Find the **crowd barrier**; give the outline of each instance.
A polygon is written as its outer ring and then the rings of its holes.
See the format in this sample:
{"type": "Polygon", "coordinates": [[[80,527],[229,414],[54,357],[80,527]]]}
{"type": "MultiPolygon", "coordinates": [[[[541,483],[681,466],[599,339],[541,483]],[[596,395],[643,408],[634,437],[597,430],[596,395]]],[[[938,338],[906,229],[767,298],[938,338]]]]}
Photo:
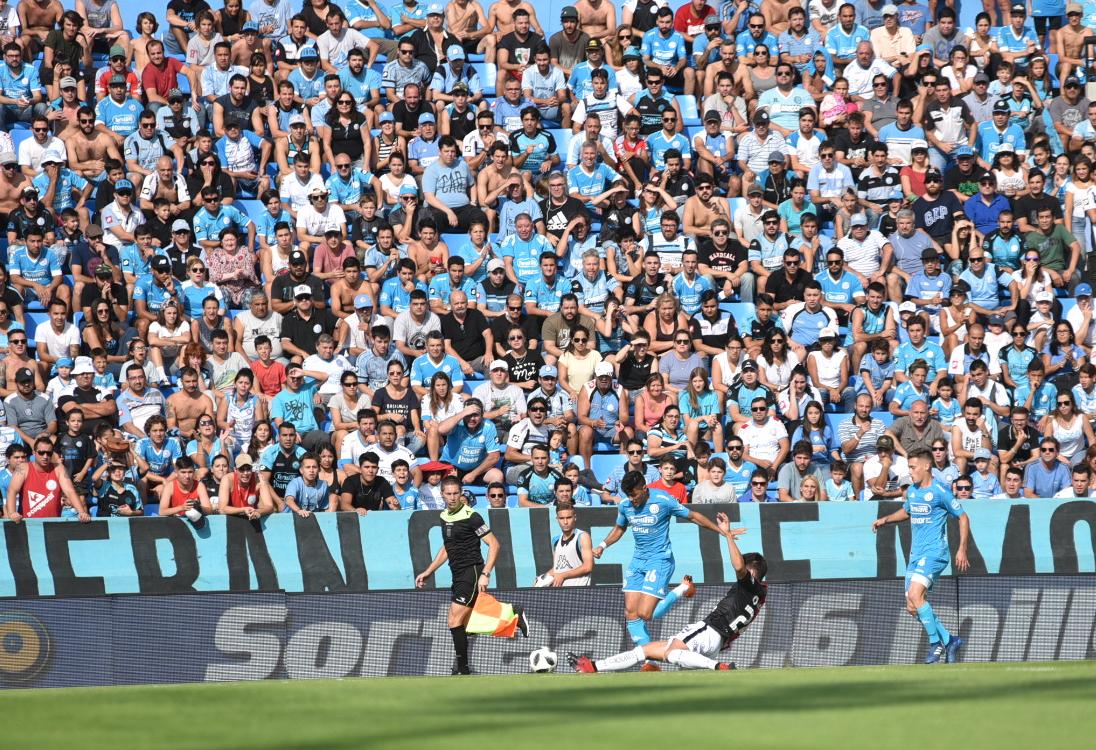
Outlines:
{"type": "MultiPolygon", "coordinates": [[[[209,516],[196,526],[182,518],[96,519],[86,525],[67,520],[0,524],[0,597],[61,597],[208,592],[283,591],[293,593],[362,592],[413,588],[414,574],[426,567],[441,544],[438,512],[410,512],[316,514],[306,519],[288,513],[252,522],[237,517],[209,516]]],[[[910,541],[908,524],[892,525],[873,535],[871,521],[899,507],[892,503],[744,504],[693,506],[712,519],[719,510],[729,514],[732,524],[750,529],[740,541],[742,548],[765,554],[772,582],[889,578],[903,575],[910,541]]],[[[964,505],[971,521],[970,574],[1096,573],[1096,500],[1038,500],[1022,501],[972,501],[964,505]]],[[[491,585],[502,588],[528,586],[552,565],[551,538],[559,532],[550,508],[483,511],[502,547],[491,585]]],[[[722,583],[733,579],[724,544],[718,536],[680,519],[670,528],[678,575],[689,573],[699,583],[722,583]]],[[[633,549],[630,533],[606,551],[594,571],[595,584],[619,584],[633,549]]],[[[598,544],[615,522],[613,508],[581,508],[577,521],[598,544]]],[[[451,581],[445,566],[435,576],[434,586],[447,587],[451,581]]],[[[949,537],[954,547],[959,535],[952,519],[949,537]]]]}
{"type": "MultiPolygon", "coordinates": [[[[12,600],[0,603],[0,686],[11,688],[110,685],[267,679],[449,674],[453,649],[445,621],[449,598],[444,591],[341,593],[337,594],[239,593],[12,600]]],[[[905,613],[900,579],[774,583],[758,619],[722,656],[745,668],[902,664],[922,660],[927,644],[920,624],[905,613]]],[[[967,639],[964,661],[1009,661],[1095,658],[1093,627],[1096,620],[1096,575],[1051,576],[969,576],[941,579],[931,599],[944,624],[967,639]]],[[[480,674],[528,672],[528,652],[538,646],[603,656],[631,647],[624,627],[621,590],[610,587],[503,590],[498,597],[525,604],[533,630],[530,639],[472,638],[471,667],[480,674]]],[[[724,586],[701,585],[695,598],[684,601],[650,628],[654,638],[665,638],[707,613],[724,592],[724,586]]]]}

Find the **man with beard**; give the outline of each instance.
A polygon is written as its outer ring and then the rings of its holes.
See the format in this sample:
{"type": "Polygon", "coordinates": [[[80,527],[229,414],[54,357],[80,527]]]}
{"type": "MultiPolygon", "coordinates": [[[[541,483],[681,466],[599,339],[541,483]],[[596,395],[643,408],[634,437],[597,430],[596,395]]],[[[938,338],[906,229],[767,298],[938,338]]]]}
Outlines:
{"type": "Polygon", "coordinates": [[[563,233],[575,218],[587,215],[583,203],[567,193],[567,179],[561,172],[553,172],[548,179],[548,197],[539,205],[543,216],[549,239],[553,244],[558,242],[563,233]]]}
{"type": "Polygon", "coordinates": [[[456,290],[451,293],[449,299],[451,311],[441,317],[441,331],[445,341],[445,350],[457,359],[464,374],[470,377],[474,372],[484,373],[486,365],[485,360],[493,348],[492,334],[485,317],[478,309],[469,308],[468,296],[464,291],[456,290]]]}
{"type": "Polygon", "coordinates": [[[541,332],[546,363],[553,364],[562,355],[564,350],[569,346],[572,330],[580,325],[591,331],[596,330],[596,321],[591,318],[579,314],[578,297],[572,293],[562,295],[559,311],[546,318],[543,324],[541,332]]]}

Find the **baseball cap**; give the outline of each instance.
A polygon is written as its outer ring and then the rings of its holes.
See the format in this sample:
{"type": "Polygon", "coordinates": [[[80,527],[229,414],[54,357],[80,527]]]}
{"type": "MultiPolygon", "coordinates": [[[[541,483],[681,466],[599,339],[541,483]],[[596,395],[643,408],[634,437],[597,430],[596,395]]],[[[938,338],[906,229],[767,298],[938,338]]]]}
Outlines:
{"type": "Polygon", "coordinates": [[[595,368],[595,376],[598,377],[608,376],[610,377],[614,375],[615,371],[612,364],[607,362],[599,362],[595,368]]]}
{"type": "Polygon", "coordinates": [[[374,308],[374,303],[372,297],[368,294],[360,294],[354,297],[354,303],[355,309],[374,308]]]}
{"type": "Polygon", "coordinates": [[[1069,87],[1073,86],[1076,87],[1080,87],[1081,83],[1079,79],[1075,76],[1070,76],[1065,79],[1064,83],[1064,87],[1069,87]]]}
{"type": "Polygon", "coordinates": [[[956,159],[965,158],[971,158],[975,155],[973,149],[968,145],[961,145],[953,151],[956,159]]]}
{"type": "Polygon", "coordinates": [[[502,259],[494,258],[489,261],[487,265],[487,269],[488,273],[497,270],[506,268],[502,259]]]}
{"type": "Polygon", "coordinates": [[[572,19],[578,19],[579,15],[577,9],[573,6],[567,5],[561,10],[560,17],[561,20],[572,19]]]}
{"type": "Polygon", "coordinates": [[[152,260],[150,265],[153,270],[160,272],[167,272],[171,270],[171,262],[166,256],[157,255],[152,260]]]}
{"type": "Polygon", "coordinates": [[[1074,292],[1074,296],[1078,297],[1085,296],[1092,297],[1092,290],[1091,286],[1087,283],[1081,283],[1075,288],[1074,292]]]}
{"type": "Polygon", "coordinates": [[[0,164],[17,164],[17,155],[13,152],[9,151],[0,152],[0,164]]]}
{"type": "Polygon", "coordinates": [[[763,194],[763,190],[760,184],[755,182],[748,187],[747,191],[747,195],[759,194],[763,194]]]}
{"type": "Polygon", "coordinates": [[[23,188],[21,195],[25,197],[26,196],[32,196],[38,199],[39,195],[39,191],[35,188],[31,186],[23,188]]]}
{"type": "Polygon", "coordinates": [[[259,29],[259,27],[257,23],[253,21],[248,21],[243,24],[242,31],[245,32],[253,31],[257,33],[259,29]]]}
{"type": "Polygon", "coordinates": [[[704,27],[715,26],[720,26],[720,20],[718,16],[714,14],[710,14],[705,18],[704,23],[704,27]]]}
{"type": "Polygon", "coordinates": [[[427,7],[427,15],[444,15],[444,6],[440,3],[435,2],[431,3],[427,7]]]}
{"type": "Polygon", "coordinates": [[[996,153],[1015,153],[1015,148],[1011,143],[1005,142],[1001,142],[997,148],[996,153]]]}
{"type": "Polygon", "coordinates": [[[993,114],[998,114],[1002,113],[1007,114],[1010,112],[1010,108],[1008,102],[1002,99],[998,99],[994,104],[992,110],[993,114]]]}
{"type": "Polygon", "coordinates": [[[466,83],[462,81],[457,81],[450,89],[450,94],[455,95],[459,93],[467,94],[469,93],[469,89],[466,83]]]}
{"type": "Polygon", "coordinates": [[[959,293],[964,294],[969,294],[971,288],[968,282],[963,279],[961,279],[952,286],[951,293],[954,294],[959,293]]]}
{"type": "Polygon", "coordinates": [[[973,82],[977,84],[978,83],[982,83],[989,84],[990,80],[989,76],[984,72],[978,72],[974,77],[973,82]]]}
{"type": "Polygon", "coordinates": [[[1039,292],[1035,295],[1035,302],[1049,302],[1053,301],[1053,294],[1048,291],[1044,290],[1039,292]]]}
{"type": "Polygon", "coordinates": [[[1081,4],[1077,3],[1070,3],[1066,5],[1066,10],[1065,12],[1067,16],[1073,14],[1083,14],[1083,8],[1081,4]]]}
{"type": "Polygon", "coordinates": [[[982,460],[987,460],[987,461],[991,459],[991,452],[986,448],[982,447],[975,450],[973,457],[975,461],[982,460]]]}
{"type": "Polygon", "coordinates": [[[898,11],[897,7],[893,4],[887,4],[881,9],[881,13],[883,16],[892,15],[897,15],[898,11]]]}
{"type": "Polygon", "coordinates": [[[34,376],[32,372],[29,368],[20,368],[15,375],[16,382],[34,382],[34,376]]]}
{"type": "Polygon", "coordinates": [[[703,118],[705,122],[722,122],[722,115],[716,110],[712,109],[707,111],[706,111],[703,118]]]}
{"type": "Polygon", "coordinates": [[[311,298],[312,294],[312,290],[310,286],[306,284],[301,284],[293,287],[293,292],[294,298],[307,297],[311,298]]]}
{"type": "Polygon", "coordinates": [[[72,374],[73,376],[84,374],[94,374],[94,369],[92,359],[86,356],[76,357],[72,374]]]}
{"type": "Polygon", "coordinates": [[[501,369],[504,370],[508,370],[508,366],[506,362],[500,359],[496,359],[491,362],[489,367],[489,371],[493,371],[501,369]]]}
{"type": "Polygon", "coordinates": [[[61,89],[73,88],[77,88],[77,82],[75,78],[71,76],[65,76],[60,79],[59,85],[61,89]]]}
{"type": "Polygon", "coordinates": [[[59,151],[54,148],[47,148],[42,155],[40,163],[44,164],[49,163],[64,163],[65,159],[59,151]]]}
{"type": "Polygon", "coordinates": [[[838,329],[831,326],[825,326],[819,333],[819,339],[830,338],[837,338],[838,334],[838,329]]]}
{"type": "Polygon", "coordinates": [[[861,226],[868,226],[868,220],[867,216],[863,213],[856,213],[851,216],[850,221],[850,227],[861,226]]]}
{"type": "Polygon", "coordinates": [[[425,112],[419,116],[418,123],[421,125],[427,123],[436,123],[436,119],[434,115],[428,112],[425,112]]]}
{"type": "Polygon", "coordinates": [[[126,179],[121,179],[114,184],[114,188],[116,192],[126,189],[133,190],[134,186],[130,180],[126,179]]]}
{"type": "Polygon", "coordinates": [[[289,126],[300,125],[307,125],[307,121],[304,116],[300,113],[295,113],[290,116],[288,122],[289,126]]]}
{"type": "Polygon", "coordinates": [[[386,111],[382,112],[378,119],[378,123],[390,122],[394,122],[395,120],[393,113],[386,111]]]}
{"type": "Polygon", "coordinates": [[[626,49],[623,54],[623,60],[634,59],[642,59],[642,55],[639,49],[633,46],[626,49]]]}
{"type": "Polygon", "coordinates": [[[110,278],[113,274],[113,268],[109,263],[102,262],[95,266],[94,274],[97,276],[105,279],[110,278]]]}
{"type": "Polygon", "coordinates": [[[114,86],[119,85],[124,86],[128,84],[124,75],[118,74],[114,74],[109,78],[108,82],[108,86],[114,86]]]}
{"type": "Polygon", "coordinates": [[[743,371],[757,371],[758,367],[755,361],[751,359],[746,359],[743,363],[740,369],[743,371]]]}
{"type": "Polygon", "coordinates": [[[291,265],[298,264],[303,264],[307,263],[307,257],[301,250],[296,250],[290,253],[289,262],[291,265]]]}
{"type": "Polygon", "coordinates": [[[245,453],[240,453],[234,460],[235,468],[240,469],[244,467],[248,467],[253,466],[253,460],[249,454],[245,453]]]}
{"type": "Polygon", "coordinates": [[[753,117],[753,123],[755,126],[768,124],[770,119],[767,111],[763,109],[756,111],[753,117]]]}
{"type": "Polygon", "coordinates": [[[410,185],[403,185],[399,191],[399,196],[406,196],[408,195],[417,196],[418,192],[416,188],[410,185]]]}
{"type": "Polygon", "coordinates": [[[587,41],[586,48],[589,49],[602,49],[602,42],[596,38],[592,38],[587,41]]]}
{"type": "Polygon", "coordinates": [[[309,193],[309,197],[315,197],[326,196],[330,194],[326,187],[322,186],[315,186],[309,193]]]}
{"type": "Polygon", "coordinates": [[[458,44],[452,44],[447,48],[446,53],[447,58],[451,60],[455,59],[459,59],[463,60],[466,59],[466,54],[462,46],[458,44]]]}
{"type": "Polygon", "coordinates": [[[318,50],[313,46],[308,46],[301,50],[298,55],[299,60],[318,60],[319,58],[318,50]]]}
{"type": "Polygon", "coordinates": [[[104,234],[103,230],[98,224],[89,224],[84,233],[86,238],[101,238],[104,234]]]}
{"type": "Polygon", "coordinates": [[[179,101],[185,100],[186,96],[182,90],[178,88],[173,88],[169,90],[167,98],[169,102],[178,100],[179,101]]]}
{"type": "Polygon", "coordinates": [[[991,315],[988,319],[988,325],[992,326],[997,325],[1003,326],[1005,322],[1003,317],[1000,315],[991,315]]]}
{"type": "Polygon", "coordinates": [[[177,219],[172,223],[171,228],[172,233],[187,231],[189,233],[190,227],[186,221],[181,219],[177,219]]]}
{"type": "Polygon", "coordinates": [[[126,56],[126,51],[124,47],[120,45],[114,45],[109,48],[108,56],[111,57],[122,56],[126,56]]]}
{"type": "Polygon", "coordinates": [[[928,152],[928,146],[926,142],[918,140],[913,143],[910,148],[911,154],[917,152],[928,152]]]}
{"type": "Polygon", "coordinates": [[[898,308],[900,314],[906,312],[912,313],[916,312],[917,308],[916,304],[910,301],[905,301],[900,304],[898,308]]]}
{"type": "Polygon", "coordinates": [[[55,367],[58,368],[64,367],[71,368],[74,366],[74,360],[69,357],[64,357],[58,359],[55,364],[55,367]]]}
{"type": "Polygon", "coordinates": [[[768,163],[778,162],[781,163],[785,163],[786,157],[784,153],[778,150],[774,150],[769,154],[768,159],[768,163]]]}
{"type": "Polygon", "coordinates": [[[552,365],[544,365],[539,369],[538,376],[542,378],[549,377],[558,377],[558,372],[556,367],[552,365]]]}
{"type": "Polygon", "coordinates": [[[1023,3],[1014,3],[1010,9],[1010,15],[1022,15],[1026,16],[1026,5],[1023,3]]]}

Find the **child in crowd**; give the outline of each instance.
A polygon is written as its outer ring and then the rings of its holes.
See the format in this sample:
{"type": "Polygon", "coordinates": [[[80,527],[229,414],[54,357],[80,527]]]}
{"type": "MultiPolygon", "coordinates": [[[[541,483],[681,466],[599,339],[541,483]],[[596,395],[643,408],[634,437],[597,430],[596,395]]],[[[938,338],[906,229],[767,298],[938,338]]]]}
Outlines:
{"type": "Polygon", "coordinates": [[[93,378],[93,385],[108,394],[112,396],[116,395],[119,389],[117,381],[114,374],[107,369],[108,359],[106,352],[102,348],[97,348],[92,353],[92,364],[95,371],[93,378]]]}
{"type": "Polygon", "coordinates": [[[392,464],[392,472],[394,480],[393,487],[393,493],[401,508],[413,510],[418,508],[420,496],[419,490],[415,487],[412,481],[410,467],[407,461],[403,459],[396,459],[392,464]]]}
{"type": "Polygon", "coordinates": [[[144,506],[137,488],[126,476],[126,464],[112,462],[103,466],[96,474],[95,482],[98,516],[127,517],[144,515],[144,506]]]}
{"type": "Polygon", "coordinates": [[[662,490],[666,492],[683,504],[688,502],[686,485],[678,481],[677,476],[679,472],[676,461],[671,455],[664,456],[659,464],[660,479],[650,484],[650,488],[662,490]]]}
{"type": "Polygon", "coordinates": [[[848,470],[847,464],[840,460],[835,460],[830,467],[830,476],[824,482],[824,492],[828,500],[832,502],[848,502],[856,499],[853,488],[850,482],[846,481],[848,470]]]}
{"type": "Polygon", "coordinates": [[[45,396],[53,401],[55,409],[61,396],[71,395],[76,385],[75,379],[71,375],[74,364],[73,360],[67,356],[57,360],[55,364],[55,374],[46,386],[45,396]]]}
{"type": "Polygon", "coordinates": [[[255,375],[256,383],[260,392],[265,396],[272,398],[280,392],[286,382],[286,370],[282,363],[272,359],[273,346],[269,337],[262,335],[255,338],[255,348],[258,358],[250,363],[250,367],[255,375]]]}
{"type": "Polygon", "coordinates": [[[579,480],[580,474],[580,469],[575,463],[568,463],[563,466],[562,470],[563,476],[573,484],[572,499],[572,503],[577,506],[589,506],[597,504],[592,497],[588,488],[580,484],[579,480]]]}
{"type": "Polygon", "coordinates": [[[954,421],[960,416],[962,409],[957,399],[954,398],[954,380],[950,377],[944,377],[937,386],[938,397],[932,401],[930,409],[930,416],[939,421],[945,432],[949,432],[954,421]]]}

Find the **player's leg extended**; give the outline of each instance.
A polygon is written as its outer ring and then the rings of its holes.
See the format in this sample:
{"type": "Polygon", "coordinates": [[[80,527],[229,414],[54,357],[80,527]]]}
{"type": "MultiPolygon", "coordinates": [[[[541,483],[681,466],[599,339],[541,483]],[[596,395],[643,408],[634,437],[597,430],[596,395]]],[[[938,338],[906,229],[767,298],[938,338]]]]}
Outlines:
{"type": "Polygon", "coordinates": [[[683,577],[682,582],[668,592],[665,597],[656,606],[652,615],[652,619],[658,619],[667,613],[677,602],[681,598],[690,598],[695,594],[696,588],[691,577],[687,575],[683,577]]]}
{"type": "Polygon", "coordinates": [[[915,573],[907,588],[906,598],[907,602],[907,610],[918,618],[929,638],[929,653],[925,663],[934,663],[940,660],[944,655],[944,649],[951,639],[951,635],[938,619],[931,605],[926,598],[927,589],[926,583],[915,573]]]}
{"type": "Polygon", "coordinates": [[[457,662],[457,668],[459,673],[468,673],[468,643],[466,626],[472,613],[472,607],[463,605],[456,602],[451,602],[448,615],[448,626],[450,630],[457,662]]]}
{"type": "Polygon", "coordinates": [[[637,646],[643,646],[650,643],[651,639],[647,629],[647,621],[651,619],[653,612],[659,601],[658,597],[638,591],[627,590],[624,592],[626,625],[630,637],[637,646]]]}

